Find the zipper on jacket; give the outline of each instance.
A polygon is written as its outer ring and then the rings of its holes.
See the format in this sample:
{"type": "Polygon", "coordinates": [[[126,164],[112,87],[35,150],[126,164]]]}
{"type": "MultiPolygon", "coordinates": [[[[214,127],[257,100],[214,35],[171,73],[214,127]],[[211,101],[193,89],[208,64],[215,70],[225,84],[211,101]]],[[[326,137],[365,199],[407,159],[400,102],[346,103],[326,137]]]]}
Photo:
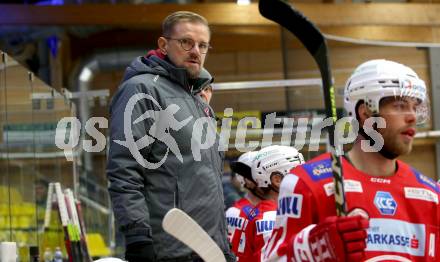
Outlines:
{"type": "Polygon", "coordinates": [[[175,208],[179,208],[179,201],[178,190],[178,186],[176,181],[176,185],[174,195],[174,206],[175,208]]]}
{"type": "Polygon", "coordinates": [[[157,82],[158,78],[159,80],[159,75],[157,75],[153,78],[153,82],[157,82]]]}

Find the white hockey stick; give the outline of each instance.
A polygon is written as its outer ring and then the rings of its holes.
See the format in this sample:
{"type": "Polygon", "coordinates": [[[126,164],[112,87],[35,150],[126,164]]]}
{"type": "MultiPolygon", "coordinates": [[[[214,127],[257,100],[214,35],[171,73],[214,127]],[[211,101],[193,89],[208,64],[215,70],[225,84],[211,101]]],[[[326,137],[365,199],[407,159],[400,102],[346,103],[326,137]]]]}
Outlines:
{"type": "Polygon", "coordinates": [[[53,183],[49,183],[48,188],[47,198],[46,203],[46,208],[45,213],[44,224],[42,229],[43,233],[44,233],[46,229],[50,226],[51,215],[52,207],[52,202],[56,202],[56,200],[54,198],[54,190],[55,184],[53,183]]]}
{"type": "Polygon", "coordinates": [[[227,262],[222,251],[218,246],[211,238],[193,219],[180,209],[174,208],[167,212],[162,222],[162,225],[165,231],[188,246],[202,258],[206,262],[227,262]]]}

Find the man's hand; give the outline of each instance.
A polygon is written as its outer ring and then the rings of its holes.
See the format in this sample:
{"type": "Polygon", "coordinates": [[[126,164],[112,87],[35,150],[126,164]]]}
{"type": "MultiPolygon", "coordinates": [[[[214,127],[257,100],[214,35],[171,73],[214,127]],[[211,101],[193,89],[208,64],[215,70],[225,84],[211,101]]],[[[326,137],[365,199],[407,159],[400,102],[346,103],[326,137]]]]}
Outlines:
{"type": "Polygon", "coordinates": [[[326,218],[323,222],[316,225],[310,225],[297,234],[293,240],[293,252],[292,256],[295,261],[323,261],[327,262],[340,261],[362,261],[364,256],[364,250],[366,246],[367,229],[369,225],[368,220],[360,216],[346,217],[339,217],[334,216],[326,218]]]}

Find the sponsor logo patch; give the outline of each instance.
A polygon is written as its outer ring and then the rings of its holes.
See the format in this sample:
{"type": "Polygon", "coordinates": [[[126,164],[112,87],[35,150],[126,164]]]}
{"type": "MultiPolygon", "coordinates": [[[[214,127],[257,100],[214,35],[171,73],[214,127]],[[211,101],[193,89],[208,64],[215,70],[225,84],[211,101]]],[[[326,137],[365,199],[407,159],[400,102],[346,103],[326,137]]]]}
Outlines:
{"type": "Polygon", "coordinates": [[[268,233],[272,232],[273,228],[274,228],[275,222],[274,220],[267,220],[261,219],[263,220],[257,220],[256,223],[256,229],[257,235],[264,234],[264,233],[268,233]]]}
{"type": "Polygon", "coordinates": [[[418,170],[413,169],[413,171],[415,174],[418,181],[419,182],[433,189],[435,192],[440,193],[440,189],[438,184],[433,180],[430,178],[425,176],[417,171],[418,170]]]}
{"type": "Polygon", "coordinates": [[[258,208],[255,208],[251,206],[247,205],[242,208],[242,209],[246,215],[249,220],[252,221],[259,213],[259,212],[258,208]]]}
{"type": "MultiPolygon", "coordinates": [[[[344,180],[344,188],[345,192],[363,192],[362,184],[358,181],[354,180],[344,180]]],[[[327,196],[330,196],[334,194],[334,183],[332,182],[330,183],[328,183],[323,186],[327,196]]]]}
{"type": "Polygon", "coordinates": [[[243,228],[244,222],[245,219],[240,217],[228,217],[226,218],[228,226],[228,227],[233,228],[235,228],[241,230],[243,228]]]}
{"type": "Polygon", "coordinates": [[[374,183],[390,184],[391,184],[391,180],[389,179],[382,178],[376,177],[372,177],[371,176],[370,181],[374,183]]]}
{"type": "Polygon", "coordinates": [[[395,252],[408,254],[414,256],[424,256],[425,252],[425,240],[426,232],[424,224],[419,224],[409,223],[401,220],[389,219],[370,219],[370,226],[367,232],[367,251],[376,251],[395,252]]]}
{"type": "Polygon", "coordinates": [[[374,200],[375,207],[376,206],[382,215],[389,215],[393,216],[395,214],[397,207],[397,203],[389,192],[379,191],[377,191],[374,200]]]}
{"type": "Polygon", "coordinates": [[[301,217],[301,210],[302,206],[303,196],[299,194],[290,194],[279,198],[278,201],[277,215],[290,217],[294,218],[298,218],[301,217]]]}
{"type": "Polygon", "coordinates": [[[430,190],[424,188],[404,187],[405,197],[411,199],[415,199],[427,201],[436,203],[437,205],[439,202],[438,195],[430,190]]]}
{"type": "Polygon", "coordinates": [[[323,160],[312,163],[304,164],[303,167],[314,181],[316,181],[327,178],[332,177],[332,173],[331,160],[325,159],[327,160],[323,160]]]}

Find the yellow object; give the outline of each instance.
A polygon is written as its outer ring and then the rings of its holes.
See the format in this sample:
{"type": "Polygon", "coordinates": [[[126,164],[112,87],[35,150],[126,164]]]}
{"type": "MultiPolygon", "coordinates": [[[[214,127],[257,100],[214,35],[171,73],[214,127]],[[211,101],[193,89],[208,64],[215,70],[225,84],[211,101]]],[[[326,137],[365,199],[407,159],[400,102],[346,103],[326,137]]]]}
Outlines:
{"type": "Polygon", "coordinates": [[[106,257],[111,255],[111,251],[110,250],[106,245],[101,234],[97,233],[87,233],[86,238],[90,254],[93,257],[106,257]]]}
{"type": "Polygon", "coordinates": [[[22,197],[19,191],[15,188],[9,188],[6,186],[0,185],[0,202],[3,203],[9,203],[9,199],[10,200],[12,201],[10,202],[19,203],[23,202],[22,197]]]}

